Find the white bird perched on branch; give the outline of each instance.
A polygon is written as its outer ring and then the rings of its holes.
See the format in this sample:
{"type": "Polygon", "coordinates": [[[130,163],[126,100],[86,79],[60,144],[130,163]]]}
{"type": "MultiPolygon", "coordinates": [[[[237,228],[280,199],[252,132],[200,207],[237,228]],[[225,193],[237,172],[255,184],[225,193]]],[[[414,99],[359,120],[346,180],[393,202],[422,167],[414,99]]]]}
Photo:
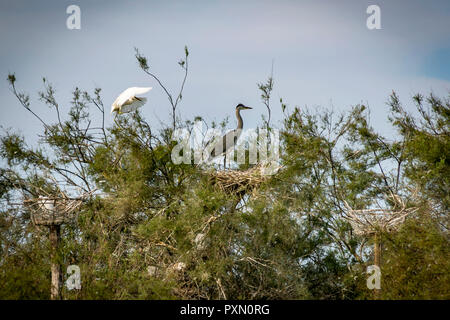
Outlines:
{"type": "Polygon", "coordinates": [[[153,87],[131,87],[122,92],[117,98],[112,105],[111,113],[116,112],[120,114],[134,111],[146,103],[147,99],[143,97],[138,97],[135,95],[141,95],[146,93],[150,91],[153,87]]]}

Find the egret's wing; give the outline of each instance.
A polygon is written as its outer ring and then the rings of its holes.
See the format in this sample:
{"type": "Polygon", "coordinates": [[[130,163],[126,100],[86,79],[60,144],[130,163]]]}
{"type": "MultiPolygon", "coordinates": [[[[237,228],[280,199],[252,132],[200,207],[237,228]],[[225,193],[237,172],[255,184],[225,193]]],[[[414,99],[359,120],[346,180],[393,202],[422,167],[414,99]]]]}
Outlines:
{"type": "Polygon", "coordinates": [[[125,113],[134,111],[138,109],[140,107],[144,105],[147,101],[147,99],[142,97],[138,98],[134,98],[132,103],[128,103],[124,104],[121,108],[121,113],[125,113]]]}
{"type": "Polygon", "coordinates": [[[119,108],[123,105],[131,98],[137,95],[143,94],[148,92],[153,88],[151,87],[130,87],[122,92],[113,103],[111,111],[112,112],[115,106],[119,107],[119,108]]]}
{"type": "Polygon", "coordinates": [[[147,101],[147,99],[145,98],[135,98],[134,97],[133,102],[129,103],[130,102],[125,103],[120,110],[120,112],[125,113],[134,111],[143,106],[147,101]]]}
{"type": "Polygon", "coordinates": [[[115,102],[114,102],[111,107],[111,114],[112,114],[114,110],[116,105],[115,102]]]}
{"type": "Polygon", "coordinates": [[[133,87],[128,89],[132,89],[132,91],[134,96],[139,95],[140,95],[144,94],[148,92],[153,88],[151,87],[133,87]]]}
{"type": "Polygon", "coordinates": [[[122,106],[124,103],[135,95],[134,92],[134,87],[124,90],[118,97],[117,97],[113,104],[113,105],[122,106]]]}

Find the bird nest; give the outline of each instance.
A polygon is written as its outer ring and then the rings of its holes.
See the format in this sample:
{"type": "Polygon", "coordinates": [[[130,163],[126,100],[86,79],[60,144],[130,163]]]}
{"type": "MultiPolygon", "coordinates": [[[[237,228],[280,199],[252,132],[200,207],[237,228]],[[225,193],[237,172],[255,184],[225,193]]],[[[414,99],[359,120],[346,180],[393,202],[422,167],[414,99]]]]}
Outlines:
{"type": "Polygon", "coordinates": [[[370,209],[355,210],[350,207],[347,202],[343,201],[346,207],[346,214],[345,219],[349,221],[353,229],[357,235],[366,236],[371,236],[381,231],[386,232],[392,232],[397,230],[404,222],[407,216],[419,209],[415,207],[407,208],[403,200],[397,195],[388,196],[396,203],[392,209],[384,209],[380,208],[370,209]]]}
{"type": "MultiPolygon", "coordinates": [[[[226,170],[214,171],[210,172],[211,179],[214,185],[218,186],[221,190],[227,193],[234,194],[244,194],[251,191],[257,187],[270,178],[273,173],[268,171],[268,165],[264,164],[259,164],[244,171],[232,170],[226,170]]],[[[280,169],[278,167],[276,170],[280,169]]]]}
{"type": "Polygon", "coordinates": [[[51,195],[34,198],[25,199],[24,202],[25,207],[31,211],[31,219],[34,225],[41,226],[46,226],[59,225],[70,222],[75,218],[74,213],[88,196],[92,194],[92,192],[83,195],[77,198],[72,198],[61,192],[61,195],[51,196],[51,195]]]}

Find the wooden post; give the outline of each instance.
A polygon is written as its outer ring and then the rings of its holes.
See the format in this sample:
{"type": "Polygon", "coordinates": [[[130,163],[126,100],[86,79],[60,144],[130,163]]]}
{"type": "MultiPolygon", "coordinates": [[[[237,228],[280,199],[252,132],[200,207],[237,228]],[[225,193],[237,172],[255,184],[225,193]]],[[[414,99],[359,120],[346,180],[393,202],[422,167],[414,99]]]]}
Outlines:
{"type": "Polygon", "coordinates": [[[61,266],[57,260],[57,256],[60,240],[60,225],[50,225],[49,229],[50,231],[51,258],[51,300],[59,300],[61,297],[62,275],[61,266]]]}
{"type": "MultiPolygon", "coordinates": [[[[381,240],[379,235],[378,232],[376,232],[374,238],[374,264],[380,268],[381,271],[381,240]]],[[[380,299],[380,297],[381,289],[374,289],[374,297],[376,300],[380,299]]]]}

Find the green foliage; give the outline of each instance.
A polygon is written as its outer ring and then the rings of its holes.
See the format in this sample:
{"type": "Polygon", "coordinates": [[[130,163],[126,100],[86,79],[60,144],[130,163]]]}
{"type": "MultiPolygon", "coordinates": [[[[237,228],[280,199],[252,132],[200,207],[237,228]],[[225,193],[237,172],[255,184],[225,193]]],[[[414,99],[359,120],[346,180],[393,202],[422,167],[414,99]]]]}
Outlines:
{"type": "Polygon", "coordinates": [[[448,238],[444,236],[439,228],[439,226],[425,215],[416,219],[411,219],[405,223],[399,233],[385,236],[383,251],[383,264],[382,287],[387,289],[382,291],[383,295],[382,298],[389,299],[443,299],[448,300],[450,297],[450,276],[448,272],[450,269],[450,251],[448,243],[448,238]]]}
{"type": "MultiPolygon", "coordinates": [[[[356,235],[346,218],[347,204],[355,209],[372,208],[380,203],[393,210],[397,207],[386,195],[397,194],[406,200],[406,205],[421,208],[396,232],[382,234],[382,299],[449,299],[448,283],[449,125],[449,101],[432,96],[426,99],[419,95],[414,98],[420,116],[419,120],[406,113],[394,93],[391,97],[391,122],[400,130],[396,140],[383,138],[370,126],[368,108],[356,105],[349,113],[340,114],[327,110],[302,110],[296,107],[290,114],[280,98],[285,119],[282,130],[281,170],[251,193],[227,194],[220,190],[201,166],[172,163],[171,154],[176,142],[171,139],[172,130],[182,127],[175,114],[186,79],[189,53],[186,46],[180,65],[185,73],[180,92],[173,97],[150,70],[147,59],[136,50],[136,58],[141,68],[157,82],[169,98],[172,123],[156,133],[138,111],[118,116],[110,128],[104,126],[105,111],[98,88],[92,94],[75,88],[70,106],[66,108],[56,101],[52,85],[46,79],[39,99],[55,112],[55,123],[45,123],[31,108],[27,94],[16,91],[14,74],[7,78],[21,105],[44,124],[39,147],[29,147],[24,137],[6,130],[0,139],[0,155],[5,166],[0,171],[0,278],[2,299],[49,299],[50,260],[48,230],[31,224],[29,208],[17,204],[26,199],[63,191],[70,195],[92,191],[92,196],[80,207],[75,220],[62,226],[62,239],[56,258],[64,272],[71,263],[81,268],[82,290],[62,290],[64,299],[370,299],[374,296],[365,285],[367,266],[373,263],[371,238],[356,235]],[[91,112],[100,112],[102,124],[92,124],[91,112]]],[[[267,83],[258,85],[269,113],[268,128],[270,117],[270,95],[274,82],[271,76],[267,83]]],[[[192,128],[192,121],[186,121],[183,126],[192,128]]],[[[227,118],[219,125],[227,126],[227,118]]]]}
{"type": "Polygon", "coordinates": [[[0,281],[1,285],[0,294],[0,299],[49,299],[50,295],[50,262],[47,254],[48,242],[35,231],[30,228],[26,222],[29,218],[29,215],[18,216],[14,210],[8,210],[6,211],[0,211],[0,243],[1,253],[0,268],[0,281]]]}

